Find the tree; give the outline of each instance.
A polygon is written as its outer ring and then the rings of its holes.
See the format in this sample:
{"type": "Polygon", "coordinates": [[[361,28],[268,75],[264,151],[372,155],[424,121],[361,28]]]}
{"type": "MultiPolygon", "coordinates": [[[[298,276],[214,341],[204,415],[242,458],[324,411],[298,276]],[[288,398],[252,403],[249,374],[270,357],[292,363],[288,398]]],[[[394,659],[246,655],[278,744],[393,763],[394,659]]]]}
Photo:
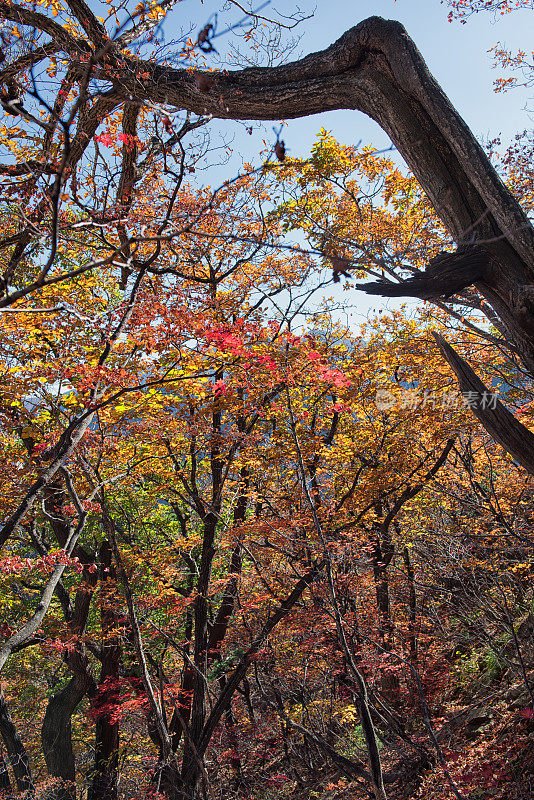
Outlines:
{"type": "MultiPolygon", "coordinates": [[[[368,114],[384,128],[426,192],[436,212],[458,245],[472,244],[467,256],[452,260],[449,273],[452,290],[473,284],[482,296],[493,324],[497,324],[505,341],[531,372],[534,367],[530,284],[532,277],[533,232],[528,218],[497,175],[479,144],[433,80],[416,48],[400,24],[373,17],[352,28],[327,50],[279,67],[251,68],[242,71],[209,73],[157,63],[127,50],[157,25],[168,6],[139,7],[129,21],[112,36],[86,5],[72,2],[68,10],[70,22],[63,24],[22,4],[4,4],[0,8],[10,31],[19,37],[18,54],[1,74],[5,88],[5,106],[28,123],[35,117],[17,107],[26,86],[39,105],[46,105],[35,80],[35,67],[51,61],[53,75],[59,52],[65,68],[62,84],[47,124],[52,135],[59,130],[57,155],[46,149],[41,156],[21,159],[16,165],[5,164],[2,171],[24,185],[44,175],[55,176],[47,196],[15,238],[5,240],[16,244],[5,280],[9,283],[12,271],[35,236],[49,201],[53,212],[49,223],[55,227],[61,186],[76,172],[100,124],[124,107],[124,137],[135,137],[140,109],[152,106],[181,109],[218,118],[249,119],[294,118],[336,108],[353,108],[368,114]],[[32,44],[32,29],[46,40],[42,46],[32,44]],[[71,142],[70,131],[75,120],[79,123],[71,142]]],[[[131,191],[134,151],[125,145],[119,203],[131,191]]],[[[38,289],[48,271],[48,266],[23,292],[38,289]]],[[[14,302],[21,290],[6,294],[3,304],[14,302]]],[[[506,445],[517,455],[517,445],[511,440],[506,445]]],[[[436,269],[427,275],[431,284],[436,278],[436,269]]],[[[493,5],[509,10],[510,3],[493,5]]],[[[526,442],[522,450],[532,449],[526,442]]]]}
{"type": "MultiPolygon", "coordinates": [[[[7,23],[2,39],[2,106],[10,118],[0,137],[10,154],[1,169],[8,185],[3,242],[1,441],[4,606],[0,663],[6,685],[0,700],[0,730],[11,766],[0,773],[1,787],[32,793],[45,770],[52,784],[40,788],[61,800],[71,800],[81,786],[94,799],[160,792],[172,800],[245,794],[290,781],[299,792],[332,768],[358,792],[404,796],[425,779],[432,791],[443,776],[455,797],[480,787],[479,763],[462,775],[436,735],[449,656],[460,643],[472,658],[502,657],[531,691],[517,618],[529,608],[531,502],[524,476],[478,429],[452,386],[450,371],[438,359],[430,327],[452,339],[455,349],[438,340],[467,392],[477,391],[475,409],[488,428],[494,409],[480,400],[499,377],[510,403],[525,404],[518,418],[499,406],[494,416],[504,442],[526,465],[531,394],[518,360],[530,367],[526,318],[508,289],[527,276],[525,217],[428,74],[416,50],[398,25],[373,18],[351,30],[326,52],[286,66],[229,73],[196,69],[214,50],[215,26],[208,22],[194,42],[184,41],[178,64],[151,62],[152,34],[166,12],[164,6],[139,7],[112,36],[88,7],[74,0],[37,11],[25,4],[0,6],[7,23]],[[197,162],[208,117],[299,115],[342,103],[374,113],[407,155],[450,234],[436,218],[417,181],[368,148],[342,147],[324,130],[308,160],[289,159],[280,141],[272,159],[213,190],[187,185],[197,162]],[[371,323],[360,337],[304,303],[326,275],[379,278],[369,291],[412,292],[438,304],[408,322],[400,312],[371,323]],[[450,294],[470,310],[486,310],[493,330],[470,314],[455,328],[450,294]],[[285,231],[306,230],[309,249],[283,238],[285,231]],[[170,108],[182,102],[188,113],[178,122],[170,108]],[[444,255],[452,236],[461,248],[444,255]],[[476,384],[467,358],[485,381],[476,384]]],[[[518,181],[527,200],[530,184],[518,181]]]]}

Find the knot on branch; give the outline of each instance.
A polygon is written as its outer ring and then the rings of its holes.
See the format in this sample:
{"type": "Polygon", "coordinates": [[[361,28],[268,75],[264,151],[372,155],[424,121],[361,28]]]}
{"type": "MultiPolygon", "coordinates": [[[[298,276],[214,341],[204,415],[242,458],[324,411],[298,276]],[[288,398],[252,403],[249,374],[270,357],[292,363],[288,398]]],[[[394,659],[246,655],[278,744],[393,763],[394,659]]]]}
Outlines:
{"type": "Polygon", "coordinates": [[[382,280],[366,284],[358,284],[357,288],[369,294],[381,295],[390,297],[411,296],[427,300],[441,298],[447,298],[484,278],[490,266],[490,257],[488,252],[480,246],[474,245],[460,245],[454,253],[442,252],[431,259],[425,271],[417,273],[404,281],[398,283],[382,280]]]}

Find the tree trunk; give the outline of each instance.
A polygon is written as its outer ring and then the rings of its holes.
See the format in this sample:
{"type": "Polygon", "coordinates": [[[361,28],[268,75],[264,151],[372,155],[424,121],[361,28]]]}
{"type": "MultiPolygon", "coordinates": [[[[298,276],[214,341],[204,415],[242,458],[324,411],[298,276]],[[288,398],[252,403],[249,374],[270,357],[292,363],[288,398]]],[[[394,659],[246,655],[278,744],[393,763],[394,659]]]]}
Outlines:
{"type": "Polygon", "coordinates": [[[416,633],[417,611],[417,597],[415,587],[415,572],[410,557],[408,548],[405,546],[403,550],[403,557],[406,569],[409,593],[409,610],[408,633],[408,639],[411,663],[416,667],[417,659],[417,640],[416,633]]]}
{"type": "Polygon", "coordinates": [[[12,792],[12,787],[10,777],[9,778],[8,765],[2,752],[0,755],[0,793],[11,794],[12,792]]]}
{"type": "Polygon", "coordinates": [[[170,763],[163,763],[158,766],[155,783],[156,791],[162,794],[169,800],[194,800],[196,783],[188,788],[184,785],[179,768],[174,760],[170,763]]]}
{"type": "Polygon", "coordinates": [[[391,613],[388,567],[392,556],[386,555],[384,543],[380,541],[380,529],[379,531],[373,554],[373,573],[375,586],[376,600],[379,618],[379,627],[378,631],[380,643],[383,649],[389,651],[392,649],[394,629],[393,621],[391,613]]]}
{"type": "MultiPolygon", "coordinates": [[[[182,777],[186,785],[194,789],[200,776],[201,763],[197,748],[202,735],[206,716],[206,687],[208,660],[208,613],[209,609],[208,592],[215,549],[216,534],[222,498],[224,461],[221,454],[221,445],[222,413],[217,406],[212,415],[212,426],[210,450],[211,484],[211,509],[203,520],[203,539],[197,586],[197,595],[194,608],[194,655],[193,696],[190,721],[190,740],[185,740],[182,767],[182,777]]],[[[218,381],[224,376],[220,369],[215,376],[218,381]]]]}
{"type": "MultiPolygon", "coordinates": [[[[60,780],[54,790],[54,799],[59,800],[76,800],[76,780],[75,758],[72,740],[72,717],[86,694],[92,695],[96,689],[82,643],[64,653],[64,661],[73,676],[62,689],[50,698],[43,721],[41,732],[42,747],[49,775],[60,780]]],[[[95,561],[94,555],[86,551],[81,545],[77,544],[74,552],[83,565],[82,587],[76,590],[73,607],[64,609],[70,635],[81,636],[85,630],[94,589],[97,579],[95,571],[91,569],[95,561]]],[[[54,535],[59,545],[64,546],[68,536],[68,524],[63,512],[63,506],[66,500],[65,490],[62,478],[58,476],[44,489],[44,502],[54,535]]]]}
{"type": "Polygon", "coordinates": [[[117,628],[119,623],[119,616],[117,612],[116,573],[112,561],[112,551],[108,541],[104,540],[101,545],[99,554],[100,566],[102,649],[102,663],[98,691],[94,704],[97,713],[95,733],[95,763],[93,779],[88,800],[116,800],[118,792],[119,721],[113,716],[121,699],[118,686],[121,649],[117,628]]]}
{"type": "Polygon", "coordinates": [[[4,742],[17,786],[18,792],[28,792],[28,796],[33,796],[34,792],[34,785],[28,755],[23,743],[18,734],[8,709],[3,692],[0,688],[0,734],[4,742]]]}
{"type": "MultiPolygon", "coordinates": [[[[389,653],[393,650],[394,636],[394,624],[391,609],[389,573],[389,566],[395,553],[395,549],[391,533],[391,523],[384,521],[381,525],[377,525],[375,545],[373,555],[373,571],[377,606],[379,621],[378,636],[382,655],[389,653]]],[[[391,664],[381,667],[381,687],[390,700],[397,700],[400,689],[400,685],[398,677],[391,669],[391,664]]]]}
{"type": "MultiPolygon", "coordinates": [[[[224,716],[224,725],[229,747],[231,752],[229,756],[229,763],[232,775],[231,784],[233,789],[237,791],[242,787],[244,782],[241,759],[239,751],[239,742],[236,723],[231,700],[224,716]]],[[[226,685],[226,677],[222,676],[219,682],[222,693],[226,685]]]]}
{"type": "Polygon", "coordinates": [[[77,707],[91,686],[90,676],[85,677],[81,674],[75,674],[62,689],[51,697],[48,703],[41,731],[41,739],[44,757],[49,775],[58,779],[58,784],[54,788],[53,800],[76,800],[76,780],[75,758],[73,749],[71,719],[77,707]]]}
{"type": "Polygon", "coordinates": [[[214,546],[217,521],[217,515],[210,511],[204,523],[203,545],[197,587],[198,594],[195,602],[194,619],[195,623],[194,642],[194,662],[195,668],[192,676],[193,692],[190,719],[190,729],[191,741],[185,738],[182,766],[182,777],[186,785],[193,791],[200,776],[200,769],[199,758],[195,751],[201,737],[206,717],[206,688],[208,656],[208,599],[207,594],[210,580],[212,563],[215,552],[214,546]]]}

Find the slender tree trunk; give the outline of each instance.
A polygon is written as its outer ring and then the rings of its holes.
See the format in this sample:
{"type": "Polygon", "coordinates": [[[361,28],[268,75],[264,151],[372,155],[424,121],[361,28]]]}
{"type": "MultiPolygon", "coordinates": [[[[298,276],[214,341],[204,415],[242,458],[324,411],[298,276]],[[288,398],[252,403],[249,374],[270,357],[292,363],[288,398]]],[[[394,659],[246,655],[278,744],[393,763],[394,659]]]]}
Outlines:
{"type": "MultiPolygon", "coordinates": [[[[184,721],[189,724],[190,720],[192,703],[192,695],[194,687],[194,669],[188,666],[184,668],[181,690],[177,700],[178,709],[184,721]]],[[[183,736],[183,730],[180,726],[176,712],[173,713],[169,727],[172,738],[173,750],[175,753],[183,736]]]]}
{"type": "MultiPolygon", "coordinates": [[[[230,703],[224,717],[224,727],[231,753],[229,758],[229,762],[232,774],[232,788],[237,791],[243,784],[243,773],[241,759],[239,752],[239,745],[236,722],[233,711],[232,702],[230,703]]],[[[224,691],[226,680],[224,676],[219,680],[221,691],[224,691]]]]}
{"type": "MultiPolygon", "coordinates": [[[[389,653],[393,650],[394,636],[394,624],[391,612],[390,590],[388,568],[394,553],[394,546],[388,529],[384,532],[380,526],[377,536],[373,558],[373,568],[377,606],[379,619],[378,635],[383,654],[389,653]]],[[[384,692],[391,700],[398,698],[400,687],[399,678],[388,666],[384,666],[381,671],[381,685],[384,692]]]]}
{"type": "Polygon", "coordinates": [[[23,743],[18,734],[8,709],[4,695],[0,688],[0,733],[3,739],[16,782],[17,788],[19,792],[27,792],[29,797],[34,795],[34,784],[28,755],[23,743]]]}
{"type": "Polygon", "coordinates": [[[415,666],[417,662],[417,642],[416,633],[417,611],[417,599],[415,587],[415,574],[407,546],[403,549],[403,557],[406,568],[409,591],[409,611],[408,634],[408,639],[411,663],[415,666]]]}
{"type": "MultiPolygon", "coordinates": [[[[185,618],[184,643],[182,650],[183,656],[183,668],[181,688],[169,725],[173,752],[177,751],[183,732],[183,722],[189,726],[191,712],[192,696],[194,685],[194,671],[190,663],[191,649],[191,643],[193,632],[193,615],[191,607],[187,607],[185,618]]],[[[188,595],[192,590],[194,576],[191,571],[188,581],[188,595]]],[[[181,516],[181,521],[185,524],[185,520],[181,516]]]]}
{"type": "Polygon", "coordinates": [[[383,560],[382,548],[380,542],[377,540],[373,556],[373,570],[376,600],[379,617],[379,625],[378,632],[380,643],[384,650],[390,651],[392,647],[394,631],[394,627],[391,612],[388,569],[383,560]]]}
{"type": "MultiPolygon", "coordinates": [[[[194,612],[194,656],[193,697],[190,722],[190,741],[185,741],[182,768],[182,776],[192,794],[200,776],[200,764],[197,750],[202,734],[206,717],[206,681],[208,662],[208,592],[215,549],[215,539],[222,499],[223,477],[224,462],[221,455],[221,443],[222,413],[217,406],[212,414],[212,425],[210,455],[211,475],[211,509],[203,520],[203,540],[197,585],[197,595],[194,612]]],[[[220,369],[215,376],[217,380],[221,380],[224,374],[220,369]]]]}
{"type": "Polygon", "coordinates": [[[95,702],[95,708],[97,712],[95,736],[95,766],[92,784],[89,794],[89,800],[117,800],[118,791],[119,722],[113,716],[121,699],[118,686],[121,649],[117,628],[119,623],[119,616],[117,610],[116,573],[112,560],[112,551],[109,541],[104,540],[100,548],[101,623],[102,629],[102,664],[98,692],[95,702]]]}
{"type": "Polygon", "coordinates": [[[185,740],[182,767],[182,776],[192,793],[200,776],[200,765],[194,751],[200,740],[206,717],[206,687],[208,659],[208,600],[207,595],[215,549],[214,545],[217,522],[217,517],[211,511],[205,521],[204,528],[203,544],[197,589],[198,595],[195,603],[194,620],[195,624],[194,643],[194,671],[192,676],[193,694],[191,707],[190,724],[191,741],[185,740]]]}

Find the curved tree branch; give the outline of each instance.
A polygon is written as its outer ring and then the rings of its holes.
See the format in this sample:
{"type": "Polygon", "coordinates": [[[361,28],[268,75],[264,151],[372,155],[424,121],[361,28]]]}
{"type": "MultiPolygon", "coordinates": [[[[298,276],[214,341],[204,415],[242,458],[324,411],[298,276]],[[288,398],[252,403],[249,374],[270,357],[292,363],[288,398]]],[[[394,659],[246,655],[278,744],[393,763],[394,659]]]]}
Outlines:
{"type": "MultiPolygon", "coordinates": [[[[432,261],[426,272],[404,282],[402,287],[367,284],[366,290],[409,293],[426,298],[444,297],[473,284],[487,302],[485,307],[499,319],[510,343],[530,372],[534,375],[534,230],[525,213],[498,176],[480,145],[427,69],[424,60],[400,23],[371,16],[346,32],[328,48],[283,66],[205,73],[159,65],[120,51],[121,38],[92,55],[94,80],[103,82],[103,92],[88,113],[80,113],[67,167],[71,169],[83,155],[99,123],[120,104],[162,104],[218,118],[266,120],[301,117],[336,109],[356,109],[370,116],[384,129],[419,181],[440,218],[460,246],[471,245],[470,254],[477,254],[474,262],[457,263],[456,255],[432,261]]],[[[6,19],[44,31],[75,62],[87,59],[88,43],[71,35],[47,16],[0,0],[0,15],[6,19]]],[[[71,0],[71,9],[83,16],[84,0],[71,0]]],[[[101,41],[102,31],[93,25],[90,35],[101,41]]],[[[78,22],[88,31],[86,18],[78,22]]]]}
{"type": "MultiPolygon", "coordinates": [[[[92,57],[97,59],[95,78],[114,88],[99,110],[106,116],[118,102],[162,104],[218,118],[267,120],[302,117],[334,109],[358,109],[371,117],[385,130],[421,184],[440,218],[458,243],[483,243],[491,258],[491,266],[474,284],[503,322],[528,369],[534,373],[534,297],[530,286],[534,279],[534,231],[526,215],[496,173],[480,145],[429,72],[420,53],[400,23],[372,17],[354,26],[327,49],[278,67],[250,68],[232,72],[198,73],[144,61],[120,51],[121,37],[113,44],[113,57],[109,59],[106,46],[92,57]]],[[[77,59],[84,45],[47,17],[1,0],[0,12],[5,18],[46,31],[73,59],[77,59]]],[[[72,146],[72,162],[76,162],[86,148],[95,127],[83,125],[72,146]]]]}

